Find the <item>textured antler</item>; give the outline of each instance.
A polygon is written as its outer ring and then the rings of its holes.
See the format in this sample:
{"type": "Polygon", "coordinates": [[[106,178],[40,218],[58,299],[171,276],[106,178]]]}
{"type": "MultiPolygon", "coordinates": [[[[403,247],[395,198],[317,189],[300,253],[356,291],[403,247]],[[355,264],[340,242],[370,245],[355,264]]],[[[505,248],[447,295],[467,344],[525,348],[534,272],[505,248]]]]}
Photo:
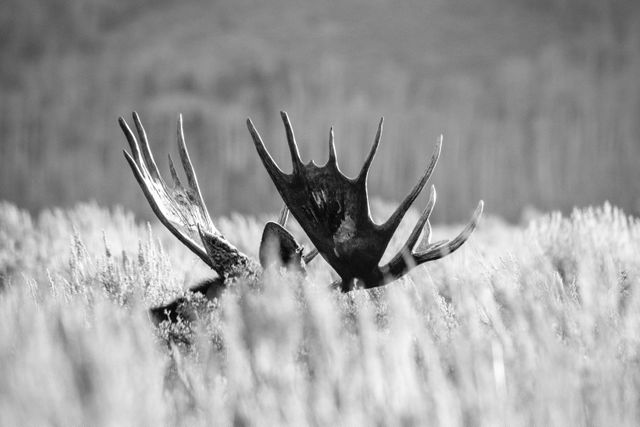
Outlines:
{"type": "Polygon", "coordinates": [[[414,266],[443,257],[456,250],[466,241],[477,225],[482,212],[482,201],[478,206],[470,222],[460,235],[451,241],[430,244],[430,226],[428,220],[435,202],[435,190],[432,188],[429,202],[405,245],[398,254],[383,268],[378,265],[393,235],[407,211],[425,186],[435,167],[440,154],[442,140],[439,140],[430,162],[421,179],[384,224],[380,225],[374,223],[371,217],[367,189],[367,176],[381,138],[383,121],[380,121],[373,146],[358,176],[354,179],[348,178],[339,171],[332,128],[329,137],[329,161],[323,166],[317,166],[312,162],[303,165],[288,116],[285,112],[281,112],[293,165],[293,173],[285,174],[273,160],[250,119],[247,124],[260,158],[285,203],[322,256],[336,271],[341,279],[333,285],[345,291],[353,289],[357,280],[361,281],[366,289],[383,285],[402,276],[414,266]],[[424,227],[425,236],[418,252],[414,252],[414,247],[424,227]]]}
{"type": "Polygon", "coordinates": [[[146,134],[138,115],[134,111],[133,118],[139,140],[138,141],[123,118],[119,118],[119,123],[129,143],[132,155],[124,151],[125,156],[153,211],[163,224],[184,244],[222,277],[246,273],[248,269],[254,271],[256,267],[254,262],[236,248],[216,229],[204,204],[195,173],[185,144],[181,115],[178,120],[177,138],[180,157],[187,179],[187,186],[182,185],[176,171],[172,160],[169,155],[169,166],[174,186],[168,186],[160,175],[151,151],[146,134]]]}

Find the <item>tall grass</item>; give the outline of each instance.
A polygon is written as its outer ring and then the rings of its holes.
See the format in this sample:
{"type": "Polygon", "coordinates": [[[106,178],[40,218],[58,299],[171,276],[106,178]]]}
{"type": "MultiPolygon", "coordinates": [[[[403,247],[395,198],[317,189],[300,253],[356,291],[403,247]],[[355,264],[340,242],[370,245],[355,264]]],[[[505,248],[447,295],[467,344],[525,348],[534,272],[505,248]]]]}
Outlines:
{"type": "MultiPolygon", "coordinates": [[[[161,246],[148,230],[128,221],[130,216],[85,206],[35,219],[5,203],[0,211],[0,225],[17,223],[37,237],[38,252],[26,250],[6,278],[0,304],[0,425],[373,425],[621,425],[638,425],[640,388],[637,366],[640,301],[637,296],[640,224],[609,205],[576,211],[568,218],[557,213],[539,218],[523,229],[510,226],[488,217],[469,243],[448,258],[418,268],[406,278],[376,292],[332,293],[326,288],[332,274],[322,260],[314,261],[308,279],[270,270],[259,288],[238,282],[218,301],[202,309],[196,323],[153,329],[144,308],[180,293],[192,256],[176,256],[181,249],[171,239],[161,246]],[[75,238],[62,238],[63,251],[40,237],[81,223],[84,217],[94,218],[91,226],[76,225],[75,238]],[[41,259],[50,260],[49,279],[32,280],[42,274],[41,259]]],[[[259,238],[260,221],[239,216],[216,222],[247,252],[259,238]]],[[[413,212],[392,246],[397,248],[418,213],[413,212]]],[[[454,232],[447,227],[435,227],[436,239],[454,232]]]]}

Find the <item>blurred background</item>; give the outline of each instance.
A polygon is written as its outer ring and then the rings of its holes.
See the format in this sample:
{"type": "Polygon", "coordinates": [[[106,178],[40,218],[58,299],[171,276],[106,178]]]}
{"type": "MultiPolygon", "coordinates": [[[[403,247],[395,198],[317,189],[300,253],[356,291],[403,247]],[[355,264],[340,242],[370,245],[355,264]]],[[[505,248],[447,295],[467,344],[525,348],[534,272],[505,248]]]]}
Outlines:
{"type": "Polygon", "coordinates": [[[527,210],[568,209],[610,201],[631,213],[640,214],[640,2],[633,0],[316,0],[312,2],[240,0],[0,0],[0,197],[32,211],[93,199],[102,205],[120,204],[147,219],[152,215],[121,153],[125,143],[116,119],[135,110],[141,114],[159,165],[167,173],[166,154],[175,154],[176,114],[184,114],[186,138],[205,198],[213,215],[276,211],[281,203],[257,156],[244,122],[250,115],[278,163],[287,171],[291,168],[278,111],[289,111],[304,161],[326,162],[328,127],[334,126],[342,170],[352,176],[357,173],[372,143],[380,115],[386,117],[383,140],[369,180],[370,195],[388,200],[401,200],[422,173],[438,136],[444,134],[443,154],[434,178],[439,195],[435,221],[457,221],[466,218],[482,197],[489,212],[517,222],[527,210]]]}

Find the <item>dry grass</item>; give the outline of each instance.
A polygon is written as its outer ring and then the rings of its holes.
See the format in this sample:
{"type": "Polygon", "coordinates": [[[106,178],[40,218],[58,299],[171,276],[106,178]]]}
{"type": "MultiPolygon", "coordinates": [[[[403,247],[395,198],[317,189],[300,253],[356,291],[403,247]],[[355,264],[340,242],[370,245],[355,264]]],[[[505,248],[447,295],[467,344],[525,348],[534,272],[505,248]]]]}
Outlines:
{"type": "MultiPolygon", "coordinates": [[[[144,308],[174,295],[204,272],[164,230],[154,234],[168,240],[162,246],[128,215],[88,206],[45,213],[36,219],[6,203],[0,209],[0,265],[5,284],[0,299],[0,425],[445,425],[449,426],[520,425],[638,425],[640,322],[639,278],[640,224],[613,207],[577,210],[568,218],[556,214],[539,218],[525,228],[511,227],[492,217],[485,220],[475,236],[457,254],[417,269],[408,277],[377,292],[343,295],[327,291],[330,270],[321,260],[315,261],[307,279],[272,271],[258,289],[239,282],[217,303],[204,307],[196,324],[152,329],[144,308]],[[105,230],[107,250],[100,230],[105,230]]],[[[247,252],[255,252],[262,221],[238,216],[218,222],[227,235],[247,252]]],[[[450,227],[435,227],[436,238],[454,232],[450,227]]],[[[377,203],[373,212],[383,215],[387,207],[377,203]]],[[[402,229],[407,233],[415,212],[402,229]]]]}

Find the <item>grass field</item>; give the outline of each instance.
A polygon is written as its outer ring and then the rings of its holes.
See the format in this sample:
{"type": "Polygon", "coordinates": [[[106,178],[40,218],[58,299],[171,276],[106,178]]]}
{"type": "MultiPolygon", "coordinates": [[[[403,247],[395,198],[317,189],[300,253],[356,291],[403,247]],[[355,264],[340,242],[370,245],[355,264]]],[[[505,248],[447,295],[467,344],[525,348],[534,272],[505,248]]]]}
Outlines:
{"type": "MultiPolygon", "coordinates": [[[[640,2],[627,0],[356,0],[300,2],[293,0],[0,0],[0,426],[305,426],[640,426],[640,129],[640,2]],[[162,171],[166,172],[165,154],[175,151],[175,116],[184,113],[186,138],[203,191],[220,230],[245,253],[256,257],[263,225],[282,204],[259,162],[244,124],[250,115],[276,161],[289,170],[279,109],[289,111],[304,161],[325,162],[329,126],[335,126],[337,153],[348,176],[357,173],[371,145],[380,115],[385,117],[385,132],[369,179],[371,196],[398,201],[417,180],[440,133],[444,135],[443,153],[433,179],[440,196],[434,215],[434,240],[455,236],[479,199],[486,201],[485,217],[471,239],[457,253],[415,269],[401,280],[378,290],[338,294],[327,287],[337,276],[319,256],[303,276],[268,270],[259,283],[235,282],[217,301],[206,301],[185,291],[213,273],[156,222],[144,223],[153,216],[121,154],[125,141],[115,120],[135,109],[140,112],[162,171]],[[153,325],[147,309],[185,295],[195,312],[195,322],[153,325]]],[[[410,211],[387,252],[395,253],[419,215],[410,211]]],[[[389,215],[396,203],[376,201],[371,208],[378,223],[389,215]]],[[[302,243],[307,240],[295,223],[291,230],[302,243]]]]}
{"type": "MultiPolygon", "coordinates": [[[[555,214],[541,216],[522,226],[510,226],[495,217],[486,217],[470,241],[459,251],[445,259],[416,268],[408,277],[375,292],[358,291],[346,296],[326,290],[333,274],[321,258],[313,262],[307,279],[272,270],[259,288],[238,282],[217,303],[193,302],[201,308],[197,322],[154,329],[145,309],[174,297],[210,273],[162,228],[140,224],[127,212],[83,204],[68,210],[48,210],[35,217],[6,202],[0,206],[0,347],[0,425],[259,425],[636,426],[640,421],[640,301],[636,287],[640,278],[640,223],[610,205],[574,211],[570,218],[555,214]]],[[[255,254],[264,219],[238,216],[216,220],[223,232],[246,253],[255,254]]],[[[401,242],[418,214],[410,212],[389,252],[401,242]]],[[[389,205],[379,202],[372,206],[378,221],[390,212],[389,205]]],[[[435,238],[453,235],[457,227],[434,227],[435,238]]]]}

